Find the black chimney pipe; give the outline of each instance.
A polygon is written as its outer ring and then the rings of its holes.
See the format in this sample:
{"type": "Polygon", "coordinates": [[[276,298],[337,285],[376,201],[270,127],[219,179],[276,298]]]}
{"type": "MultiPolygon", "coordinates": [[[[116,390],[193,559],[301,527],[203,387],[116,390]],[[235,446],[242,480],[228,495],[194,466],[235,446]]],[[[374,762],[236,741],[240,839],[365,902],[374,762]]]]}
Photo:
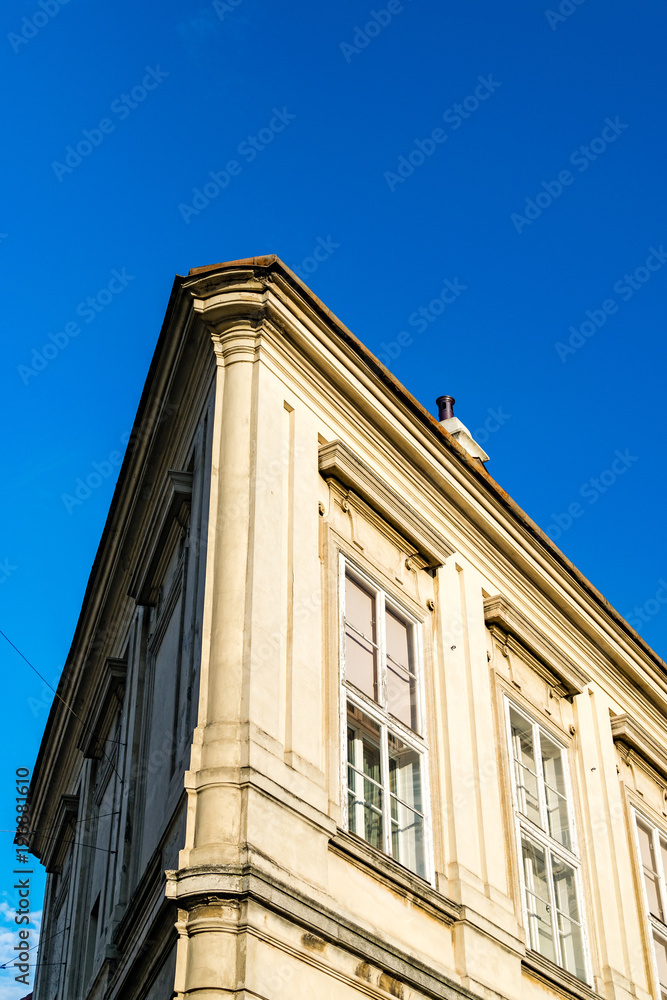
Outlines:
{"type": "Polygon", "coordinates": [[[455,402],[455,398],[448,395],[443,395],[436,400],[436,404],[439,408],[439,421],[442,421],[446,419],[453,418],[454,416],[453,406],[455,402]]]}

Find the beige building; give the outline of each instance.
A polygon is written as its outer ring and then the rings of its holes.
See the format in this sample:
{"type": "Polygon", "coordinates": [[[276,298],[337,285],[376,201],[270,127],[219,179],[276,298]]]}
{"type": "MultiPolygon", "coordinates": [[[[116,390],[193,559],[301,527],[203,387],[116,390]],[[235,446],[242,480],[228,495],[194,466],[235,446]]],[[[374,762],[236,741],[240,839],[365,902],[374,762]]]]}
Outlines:
{"type": "Polygon", "coordinates": [[[423,408],[277,257],[265,257],[200,268],[176,280],[56,701],[47,725],[31,789],[32,848],[49,872],[35,1000],[279,1000],[374,998],[660,1000],[667,995],[667,667],[489,476],[480,450],[443,400],[442,423],[423,408]]]}

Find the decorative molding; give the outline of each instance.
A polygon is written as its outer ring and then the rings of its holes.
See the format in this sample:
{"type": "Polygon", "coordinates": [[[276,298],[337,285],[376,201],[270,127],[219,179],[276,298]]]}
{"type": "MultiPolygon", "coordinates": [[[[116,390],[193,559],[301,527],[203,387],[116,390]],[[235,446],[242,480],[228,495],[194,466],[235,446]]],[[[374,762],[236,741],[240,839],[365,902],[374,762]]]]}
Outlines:
{"type": "Polygon", "coordinates": [[[40,851],[39,843],[43,836],[39,831],[32,831],[31,836],[30,852],[39,857],[48,874],[60,873],[68,849],[74,839],[73,833],[79,810],[79,800],[78,795],[62,795],[58,804],[52,832],[49,836],[44,836],[44,848],[40,851]],[[72,837],[67,836],[71,829],[72,837]]]}
{"type": "Polygon", "coordinates": [[[411,903],[421,907],[450,925],[461,918],[461,906],[434,889],[430,884],[408,870],[389,857],[376,850],[359,838],[340,830],[329,840],[329,850],[352,864],[395,892],[399,893],[411,903]]]}
{"type": "Polygon", "coordinates": [[[84,718],[82,730],[77,745],[86,758],[101,759],[104,755],[104,743],[112,723],[115,712],[122,701],[127,668],[127,660],[109,657],[105,661],[102,674],[95,692],[94,699],[84,718]]]}
{"type": "MultiPolygon", "coordinates": [[[[167,881],[166,896],[177,903],[179,909],[191,911],[203,902],[211,903],[252,900],[325,941],[352,954],[382,970],[408,988],[432,1000],[478,1000],[472,992],[421,959],[409,950],[388,942],[379,934],[301,892],[294,886],[278,880],[267,871],[249,866],[242,867],[217,865],[211,865],[166,872],[167,881]]],[[[396,928],[396,936],[400,936],[400,928],[396,928]]]]}
{"type": "Polygon", "coordinates": [[[164,894],[165,879],[162,850],[159,846],[153,853],[148,861],[138,884],[134,889],[121,917],[113,931],[112,942],[122,951],[126,950],[133,939],[138,939],[146,913],[151,911],[156,900],[163,898],[164,894]]]}
{"type": "Polygon", "coordinates": [[[131,579],[128,594],[140,605],[154,606],[157,602],[160,564],[165,557],[169,536],[175,523],[182,527],[187,523],[191,502],[193,477],[192,473],[169,470],[163,483],[157,507],[156,527],[147,533],[147,537],[137,562],[137,567],[131,579]]]}
{"type": "Polygon", "coordinates": [[[319,472],[327,481],[334,480],[347,488],[346,502],[358,507],[361,500],[415,549],[413,553],[407,552],[408,556],[420,555],[424,567],[435,568],[444,564],[446,560],[455,550],[429,523],[391,488],[342,441],[337,440],[321,446],[319,450],[319,472]]]}
{"type": "Polygon", "coordinates": [[[495,596],[484,601],[484,611],[486,624],[497,639],[512,650],[521,654],[527,650],[535,659],[533,664],[551,685],[558,688],[558,681],[562,686],[562,693],[571,696],[582,692],[590,680],[589,676],[572,660],[555,645],[549,637],[536,626],[517,608],[502,596],[495,596]]]}
{"type": "Polygon", "coordinates": [[[555,987],[557,992],[567,998],[576,998],[576,1000],[601,1000],[600,995],[586,983],[538,953],[528,949],[522,961],[522,968],[530,975],[551,987],[555,987]]]}
{"type": "Polygon", "coordinates": [[[217,355],[224,365],[230,355],[242,354],[241,360],[252,360],[257,347],[257,333],[261,328],[266,317],[267,277],[257,277],[253,267],[242,266],[203,276],[195,276],[184,283],[184,288],[192,298],[194,312],[200,317],[212,338],[217,355]]]}
{"type": "Polygon", "coordinates": [[[645,729],[626,714],[622,714],[611,717],[611,729],[613,740],[624,748],[626,752],[623,756],[638,757],[641,764],[648,764],[663,780],[667,780],[667,752],[645,729]]]}

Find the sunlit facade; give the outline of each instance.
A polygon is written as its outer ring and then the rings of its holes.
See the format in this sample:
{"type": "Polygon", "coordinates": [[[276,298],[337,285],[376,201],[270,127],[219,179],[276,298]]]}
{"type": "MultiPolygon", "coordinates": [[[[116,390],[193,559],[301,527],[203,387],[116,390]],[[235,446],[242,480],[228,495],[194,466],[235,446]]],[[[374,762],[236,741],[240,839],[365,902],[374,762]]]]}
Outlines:
{"type": "Polygon", "coordinates": [[[363,997],[536,1000],[550,998],[667,999],[667,667],[487,474],[484,461],[419,404],[277,258],[265,257],[202,268],[176,281],[61,684],[46,730],[31,789],[32,848],[49,871],[35,1000],[212,1000],[222,997],[302,1000],[363,997]]]}

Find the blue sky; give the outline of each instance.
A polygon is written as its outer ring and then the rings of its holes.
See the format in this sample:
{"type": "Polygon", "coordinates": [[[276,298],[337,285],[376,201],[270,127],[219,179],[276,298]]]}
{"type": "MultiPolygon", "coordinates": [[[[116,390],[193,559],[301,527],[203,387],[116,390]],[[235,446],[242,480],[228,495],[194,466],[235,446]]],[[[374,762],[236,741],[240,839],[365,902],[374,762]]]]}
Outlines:
{"type": "MultiPolygon", "coordinates": [[[[662,4],[564,0],[559,4],[437,3],[432,0],[274,4],[264,0],[85,3],[80,0],[6,0],[0,39],[6,146],[0,234],[3,291],[4,539],[0,551],[0,625],[49,681],[57,681],[75,626],[82,597],[175,272],[229,259],[275,252],[284,259],[427,407],[443,392],[457,397],[456,414],[484,441],[491,473],[658,651],[667,657],[667,544],[662,529],[665,483],[664,391],[667,254],[664,57],[667,11],[662,4]],[[79,505],[65,499],[98,466],[101,484],[79,505]]],[[[15,768],[33,765],[50,703],[49,692],[6,644],[2,648],[5,747],[0,773],[1,827],[11,827],[15,768]]],[[[13,906],[11,835],[0,834],[0,901],[13,906]]],[[[0,999],[20,996],[8,978],[0,999]]]]}

